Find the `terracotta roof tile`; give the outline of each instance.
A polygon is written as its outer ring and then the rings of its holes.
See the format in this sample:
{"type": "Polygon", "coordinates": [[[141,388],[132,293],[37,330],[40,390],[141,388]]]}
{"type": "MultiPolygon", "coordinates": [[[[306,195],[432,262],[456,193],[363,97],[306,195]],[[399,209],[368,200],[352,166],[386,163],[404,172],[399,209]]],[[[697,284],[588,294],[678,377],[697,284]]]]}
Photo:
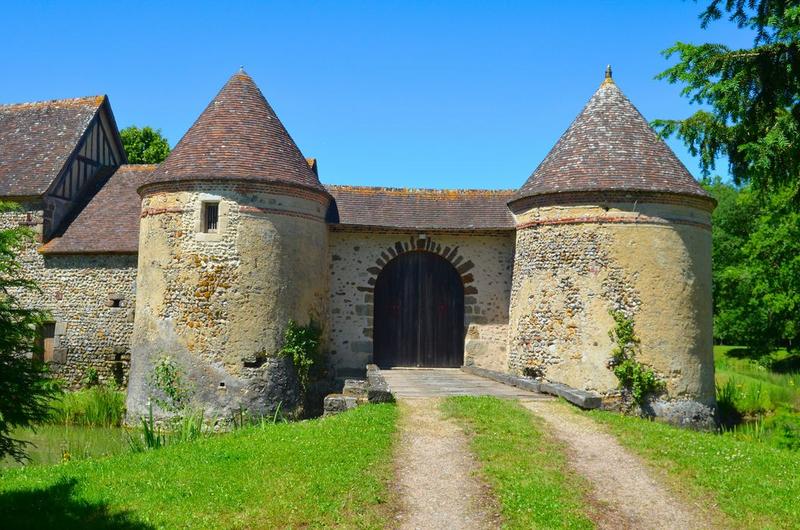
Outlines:
{"type": "Polygon", "coordinates": [[[653,131],[645,119],[609,77],[599,88],[582,111],[518,192],[515,199],[537,195],[565,192],[611,190],[663,192],[709,197],[671,150],[653,131]]]}
{"type": "Polygon", "coordinates": [[[243,72],[234,74],[179,142],[169,156],[148,179],[147,183],[194,180],[239,179],[284,183],[324,191],[317,177],[263,95],[250,76],[243,72]]]}
{"type": "Polygon", "coordinates": [[[141,199],[137,192],[137,187],[156,169],[156,165],[121,165],[69,226],[61,237],[54,238],[41,248],[42,253],[51,254],[137,253],[141,207],[141,199]]]}
{"type": "Polygon", "coordinates": [[[44,193],[59,173],[92,119],[105,99],[104,95],[88,97],[19,104],[0,105],[0,197],[38,196],[44,193]]]}
{"type": "Polygon", "coordinates": [[[446,190],[343,186],[328,185],[327,189],[334,199],[329,209],[328,223],[349,226],[396,228],[405,229],[485,230],[514,229],[514,221],[506,203],[514,194],[514,190],[446,190]]]}

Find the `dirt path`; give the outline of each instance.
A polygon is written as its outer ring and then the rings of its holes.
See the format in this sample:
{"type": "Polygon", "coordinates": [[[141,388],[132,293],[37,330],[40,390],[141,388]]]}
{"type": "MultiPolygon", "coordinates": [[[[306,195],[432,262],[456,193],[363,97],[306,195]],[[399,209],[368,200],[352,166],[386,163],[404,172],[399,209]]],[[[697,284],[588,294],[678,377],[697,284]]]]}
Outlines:
{"type": "Polygon", "coordinates": [[[651,472],[643,462],[620,445],[614,437],[606,433],[590,419],[573,414],[558,403],[522,400],[522,404],[543,419],[555,437],[567,445],[570,463],[577,472],[589,480],[593,489],[592,494],[596,502],[594,518],[599,528],[664,529],[701,529],[714,527],[700,511],[678,499],[661,484],[654,479],[651,472]]]}
{"type": "Polygon", "coordinates": [[[461,429],[452,422],[442,419],[438,399],[425,398],[403,399],[400,403],[401,409],[400,438],[395,459],[398,493],[401,504],[397,520],[400,529],[472,529],[497,528],[499,524],[498,512],[485,486],[476,476],[476,463],[469,450],[467,438],[461,429]]]}

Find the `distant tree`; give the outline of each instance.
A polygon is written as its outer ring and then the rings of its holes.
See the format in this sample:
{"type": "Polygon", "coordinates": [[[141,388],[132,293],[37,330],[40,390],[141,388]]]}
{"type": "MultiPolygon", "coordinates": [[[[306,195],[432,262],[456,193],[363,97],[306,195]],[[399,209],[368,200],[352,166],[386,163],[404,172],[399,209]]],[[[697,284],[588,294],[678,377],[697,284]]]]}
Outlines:
{"type": "Polygon", "coordinates": [[[714,332],[716,337],[727,342],[747,346],[756,357],[762,357],[779,346],[796,349],[800,338],[800,213],[789,198],[790,190],[758,195],[748,187],[738,189],[717,179],[705,182],[706,189],[718,200],[718,206],[713,215],[713,252],[714,332]]]}
{"type": "Polygon", "coordinates": [[[754,41],[752,48],[732,49],[719,43],[691,44],[679,42],[664,51],[665,57],[678,56],[678,63],[659,74],[659,78],[683,85],[682,94],[695,103],[706,105],[708,109],[699,110],[684,120],[656,120],[653,124],[663,136],[675,135],[684,141],[693,155],[699,155],[703,171],[707,175],[714,166],[715,157],[727,156],[731,175],[737,184],[752,183],[753,191],[775,190],[793,200],[800,200],[800,64],[800,0],[712,0],[699,17],[703,28],[724,17],[742,29],[753,31],[754,41]]]}
{"type": "Polygon", "coordinates": [[[156,130],[146,126],[141,128],[134,126],[130,126],[120,131],[122,141],[129,163],[136,164],[156,164],[161,162],[169,155],[170,151],[169,143],[161,133],[160,129],[156,130]]]}
{"type": "MultiPolygon", "coordinates": [[[[23,271],[17,255],[34,237],[28,228],[19,226],[0,230],[0,457],[10,456],[18,461],[24,460],[26,442],[14,438],[13,431],[22,427],[31,427],[46,419],[50,412],[50,400],[59,392],[57,384],[48,377],[46,365],[30,355],[37,350],[38,331],[46,316],[42,311],[26,308],[20,303],[19,293],[38,290],[35,284],[23,276],[23,271]]],[[[0,202],[0,213],[12,211],[16,208],[7,203],[0,202]]]]}

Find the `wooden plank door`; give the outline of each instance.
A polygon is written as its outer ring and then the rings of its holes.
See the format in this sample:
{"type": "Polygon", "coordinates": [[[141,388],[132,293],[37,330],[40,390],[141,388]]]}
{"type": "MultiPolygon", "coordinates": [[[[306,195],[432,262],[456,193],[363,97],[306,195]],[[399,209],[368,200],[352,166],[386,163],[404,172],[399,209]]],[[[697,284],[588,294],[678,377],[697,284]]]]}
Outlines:
{"type": "Polygon", "coordinates": [[[464,305],[463,285],[459,275],[452,265],[442,257],[432,253],[417,251],[402,254],[387,264],[376,281],[374,305],[374,357],[376,364],[381,366],[459,367],[463,361],[464,305]]]}

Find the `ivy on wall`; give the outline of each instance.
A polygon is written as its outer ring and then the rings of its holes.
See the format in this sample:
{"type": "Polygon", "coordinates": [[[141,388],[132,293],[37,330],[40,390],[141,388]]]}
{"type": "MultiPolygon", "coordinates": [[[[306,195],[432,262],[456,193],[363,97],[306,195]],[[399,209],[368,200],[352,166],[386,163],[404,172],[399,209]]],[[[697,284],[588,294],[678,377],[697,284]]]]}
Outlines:
{"type": "Polygon", "coordinates": [[[633,320],[621,311],[612,310],[610,313],[615,322],[615,326],[608,332],[615,345],[608,365],[619,381],[621,388],[629,392],[634,402],[638,405],[642,405],[651,394],[658,393],[664,389],[664,382],[660,380],[653,370],[639,362],[636,358],[639,348],[639,340],[635,333],[633,320]]]}
{"type": "Polygon", "coordinates": [[[323,363],[321,351],[321,329],[313,322],[306,326],[300,326],[294,321],[290,320],[284,333],[284,341],[279,354],[292,360],[296,372],[301,393],[306,397],[310,385],[323,363]]]}

